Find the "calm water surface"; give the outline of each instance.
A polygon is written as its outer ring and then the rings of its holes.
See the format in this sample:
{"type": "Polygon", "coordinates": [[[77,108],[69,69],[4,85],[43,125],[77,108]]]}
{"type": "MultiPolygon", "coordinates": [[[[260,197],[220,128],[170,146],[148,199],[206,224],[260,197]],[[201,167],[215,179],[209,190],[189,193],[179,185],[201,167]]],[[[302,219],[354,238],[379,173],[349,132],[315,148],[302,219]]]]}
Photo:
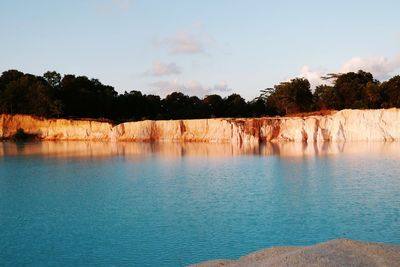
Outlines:
{"type": "Polygon", "coordinates": [[[0,144],[0,266],[180,266],[215,258],[236,258],[249,252],[274,245],[305,245],[340,237],[400,244],[400,145],[395,143],[326,144],[322,146],[292,144],[255,147],[238,147],[227,145],[185,144],[118,144],[71,142],[48,142],[18,144],[5,142],[0,144]]]}

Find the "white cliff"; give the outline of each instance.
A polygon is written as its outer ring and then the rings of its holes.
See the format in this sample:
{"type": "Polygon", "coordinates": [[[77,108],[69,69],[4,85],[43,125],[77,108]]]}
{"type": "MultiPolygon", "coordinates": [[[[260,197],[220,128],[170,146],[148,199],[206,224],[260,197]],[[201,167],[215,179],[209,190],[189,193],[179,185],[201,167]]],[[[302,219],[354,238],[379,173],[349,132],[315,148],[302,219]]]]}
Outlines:
{"type": "Polygon", "coordinates": [[[400,140],[400,109],[381,109],[377,110],[342,110],[329,115],[321,115],[302,117],[276,117],[233,119],[211,119],[132,122],[123,123],[113,128],[118,140],[143,141],[152,141],[211,142],[246,143],[294,141],[294,142],[351,141],[391,141],[400,140]]]}
{"type": "Polygon", "coordinates": [[[350,141],[400,141],[400,109],[392,109],[364,110],[345,110],[334,112],[328,115],[314,115],[302,117],[275,117],[232,119],[167,120],[153,121],[128,122],[113,126],[109,123],[86,120],[46,119],[25,115],[0,115],[0,137],[8,138],[14,135],[18,129],[23,129],[27,133],[37,135],[40,139],[51,140],[71,140],[136,141],[193,142],[226,143],[240,144],[245,143],[253,144],[263,142],[304,142],[311,143],[329,141],[337,142],[350,141]]]}
{"type": "Polygon", "coordinates": [[[18,129],[23,129],[25,133],[36,135],[38,138],[46,140],[109,140],[112,129],[112,124],[105,122],[100,122],[89,120],[50,119],[48,119],[25,115],[8,115],[4,114],[0,116],[0,138],[9,138],[16,134],[18,129]]]}

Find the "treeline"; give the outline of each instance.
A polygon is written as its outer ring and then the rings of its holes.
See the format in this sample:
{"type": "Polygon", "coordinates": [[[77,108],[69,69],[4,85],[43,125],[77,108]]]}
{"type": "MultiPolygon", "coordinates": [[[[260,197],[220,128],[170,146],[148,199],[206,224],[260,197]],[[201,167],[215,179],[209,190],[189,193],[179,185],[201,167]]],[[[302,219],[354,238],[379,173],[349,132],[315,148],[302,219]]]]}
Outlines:
{"type": "Polygon", "coordinates": [[[42,76],[26,74],[16,70],[9,70],[2,73],[0,77],[0,113],[17,114],[29,114],[47,117],[82,118],[102,118],[117,121],[127,121],[149,119],[184,119],[226,117],[252,117],[282,115],[328,109],[359,108],[357,109],[400,107],[400,76],[396,76],[382,83],[375,79],[370,73],[362,71],[339,74],[331,74],[324,77],[331,85],[323,85],[316,87],[314,94],[310,89],[310,84],[308,80],[301,78],[296,78],[279,84],[261,91],[260,96],[251,101],[247,101],[238,94],[233,94],[224,98],[216,94],[207,96],[202,99],[195,96],[188,96],[179,92],[175,92],[162,99],[156,95],[146,95],[137,90],[118,94],[111,85],[103,85],[98,79],[90,79],[85,76],[66,75],[62,76],[55,71],[47,72],[42,76]]]}
{"type": "Polygon", "coordinates": [[[318,85],[312,94],[308,79],[296,78],[288,82],[284,82],[271,88],[262,90],[261,98],[265,100],[266,106],[269,114],[274,114],[283,115],[302,112],[325,110],[336,109],[334,110],[349,109],[370,109],[400,107],[400,76],[396,76],[382,83],[375,79],[371,73],[360,70],[357,72],[350,72],[342,74],[329,74],[321,79],[328,81],[330,85],[318,85]]]}

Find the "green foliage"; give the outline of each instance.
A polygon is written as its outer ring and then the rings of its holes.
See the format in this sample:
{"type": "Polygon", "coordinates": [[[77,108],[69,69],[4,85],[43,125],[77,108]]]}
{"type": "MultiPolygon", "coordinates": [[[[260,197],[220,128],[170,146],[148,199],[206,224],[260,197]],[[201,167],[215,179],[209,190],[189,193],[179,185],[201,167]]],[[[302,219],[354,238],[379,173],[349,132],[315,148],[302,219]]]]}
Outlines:
{"type": "Polygon", "coordinates": [[[247,104],[246,102],[240,95],[236,94],[232,94],[226,98],[225,103],[225,108],[226,108],[225,112],[225,116],[230,117],[245,117],[247,113],[247,104]]]}
{"type": "Polygon", "coordinates": [[[337,108],[338,104],[338,97],[336,93],[336,92],[332,86],[324,85],[320,85],[316,87],[316,88],[313,95],[314,107],[317,110],[326,110],[333,109],[337,108]]]}
{"type": "Polygon", "coordinates": [[[248,104],[248,107],[250,114],[251,117],[256,117],[265,116],[267,115],[267,111],[265,103],[263,99],[261,98],[256,98],[248,104]]]}
{"type": "Polygon", "coordinates": [[[363,99],[364,101],[363,105],[370,109],[379,108],[381,107],[382,99],[379,83],[375,82],[368,82],[363,88],[363,99]]]}
{"type": "MultiPolygon", "coordinates": [[[[337,97],[337,109],[350,108],[368,108],[372,105],[376,105],[378,102],[370,103],[371,98],[375,98],[371,95],[368,95],[366,86],[369,84],[369,86],[377,85],[380,83],[374,79],[371,73],[365,72],[360,69],[357,73],[353,72],[349,72],[344,74],[331,75],[331,79],[333,79],[334,83],[334,90],[337,97]]],[[[371,86],[368,90],[372,89],[371,94],[373,90],[371,86]]]]}
{"type": "Polygon", "coordinates": [[[46,71],[48,72],[44,73],[43,77],[48,83],[48,84],[54,88],[58,88],[60,86],[61,80],[61,75],[55,71],[46,71]]]}
{"type": "Polygon", "coordinates": [[[381,87],[382,103],[383,101],[382,106],[387,108],[392,107],[400,107],[400,76],[398,75],[390,79],[386,82],[382,83],[381,87]]]}
{"type": "Polygon", "coordinates": [[[99,80],[95,79],[90,79],[85,76],[66,75],[62,78],[59,93],[59,98],[65,106],[65,113],[69,116],[76,117],[99,118],[103,117],[104,118],[109,117],[113,110],[113,103],[117,93],[113,87],[101,84],[99,80]]]}
{"type": "Polygon", "coordinates": [[[0,112],[3,113],[15,114],[17,113],[38,115],[41,116],[55,116],[60,115],[62,108],[60,102],[56,101],[53,90],[46,81],[42,77],[38,77],[30,74],[24,74],[14,71],[7,71],[0,79],[0,87],[2,88],[0,96],[0,112]]]}
{"type": "Polygon", "coordinates": [[[310,90],[310,84],[307,79],[300,78],[296,78],[287,82],[283,82],[278,85],[274,86],[274,91],[270,90],[267,92],[266,103],[273,110],[279,115],[284,115],[293,113],[310,111],[312,107],[312,94],[310,90]]]}
{"type": "Polygon", "coordinates": [[[220,96],[215,94],[211,95],[209,95],[205,97],[202,101],[204,108],[207,112],[207,116],[212,118],[219,117],[223,117],[225,114],[225,103],[224,99],[220,96]]]}

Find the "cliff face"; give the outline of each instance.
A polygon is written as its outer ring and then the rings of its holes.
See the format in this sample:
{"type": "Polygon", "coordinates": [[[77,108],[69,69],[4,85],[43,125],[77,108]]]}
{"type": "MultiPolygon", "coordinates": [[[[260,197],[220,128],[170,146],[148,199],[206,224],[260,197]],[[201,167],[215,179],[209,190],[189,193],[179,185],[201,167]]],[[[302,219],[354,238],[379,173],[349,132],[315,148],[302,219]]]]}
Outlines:
{"type": "Polygon", "coordinates": [[[344,110],[336,112],[330,115],[301,117],[277,117],[238,119],[213,119],[191,120],[157,121],[130,122],[121,124],[113,128],[113,135],[118,140],[145,141],[157,140],[161,141],[208,142],[253,143],[272,141],[280,142],[284,141],[307,142],[336,141],[389,141],[400,140],[400,109],[382,109],[378,110],[344,110]]]}
{"type": "Polygon", "coordinates": [[[352,141],[391,141],[400,140],[400,109],[381,109],[379,110],[342,110],[329,115],[325,115],[302,117],[274,117],[239,119],[208,119],[186,120],[150,121],[131,122],[123,123],[113,127],[110,123],[81,120],[49,119],[42,119],[24,115],[0,115],[0,137],[6,138],[13,136],[20,127],[27,133],[36,134],[40,138],[50,140],[79,140],[152,141],[187,142],[241,143],[278,142],[291,141],[295,142],[352,141]]]}
{"type": "Polygon", "coordinates": [[[37,135],[40,138],[46,140],[107,140],[110,138],[110,134],[112,130],[112,125],[109,123],[86,120],[49,119],[39,118],[27,115],[4,115],[0,115],[0,138],[7,138],[11,137],[16,133],[18,129],[23,129],[25,133],[37,135]]]}

